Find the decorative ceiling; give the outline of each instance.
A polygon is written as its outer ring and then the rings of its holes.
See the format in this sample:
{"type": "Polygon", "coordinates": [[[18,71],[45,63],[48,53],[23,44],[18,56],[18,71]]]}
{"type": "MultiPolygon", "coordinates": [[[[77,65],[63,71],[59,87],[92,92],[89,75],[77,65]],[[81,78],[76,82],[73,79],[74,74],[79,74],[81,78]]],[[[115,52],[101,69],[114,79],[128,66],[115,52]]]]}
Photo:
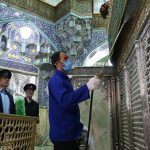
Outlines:
{"type": "MultiPolygon", "coordinates": [[[[17,58],[18,60],[20,59],[24,61],[20,62],[32,64],[37,57],[38,63],[42,61],[38,59],[42,59],[43,62],[46,59],[48,60],[48,58],[49,57],[45,58],[45,54],[41,57],[39,52],[43,51],[41,46],[45,42],[45,48],[46,48],[50,49],[47,51],[55,52],[53,51],[63,50],[67,52],[72,60],[74,64],[74,66],[83,66],[86,59],[92,51],[99,47],[106,42],[108,38],[106,30],[102,28],[98,30],[93,30],[92,25],[91,17],[82,17],[76,16],[72,14],[63,18],[58,22],[54,24],[50,22],[44,21],[44,20],[28,14],[19,10],[15,9],[11,7],[7,7],[7,5],[0,4],[0,29],[2,32],[0,33],[1,37],[3,33],[9,40],[9,29],[11,26],[11,30],[14,38],[17,38],[19,41],[22,38],[18,38],[19,36],[15,36],[20,33],[20,27],[22,27],[26,26],[30,27],[34,34],[32,35],[33,37],[36,33],[38,39],[31,39],[27,41],[22,42],[24,43],[28,45],[22,45],[21,41],[18,42],[21,46],[17,48],[17,51],[20,52],[22,51],[22,46],[24,46],[26,46],[25,52],[24,54],[28,54],[26,50],[30,49],[35,52],[32,56],[34,56],[34,58],[29,55],[23,56],[14,56],[16,55],[15,50],[11,51],[15,54],[8,54],[11,52],[8,49],[8,44],[7,46],[7,50],[9,51],[0,51],[0,58],[4,58],[8,59],[13,58],[13,60],[17,58]],[[28,44],[34,44],[35,45],[30,46],[29,47],[28,44]],[[27,57],[23,60],[22,57],[27,57]],[[45,41],[41,41],[41,39],[44,39],[45,41]],[[39,49],[40,46],[40,50],[39,49]]],[[[16,46],[12,45],[11,49],[16,46]]]]}
{"type": "MultiPolygon", "coordinates": [[[[1,49],[0,54],[1,58],[6,59],[17,61],[24,63],[29,63],[34,64],[35,58],[35,56],[37,56],[39,52],[48,53],[50,53],[51,48],[52,49],[50,44],[44,36],[35,28],[34,29],[28,21],[28,23],[24,21],[16,21],[7,23],[4,24],[0,24],[1,33],[0,31],[1,36],[0,49],[1,49]]],[[[37,61],[41,61],[43,60],[39,60],[37,61]]],[[[38,62],[41,63],[43,62],[38,62]]]]}
{"type": "MultiPolygon", "coordinates": [[[[101,5],[107,1],[108,0],[93,0],[94,5],[93,3],[94,9],[93,7],[94,13],[94,14],[98,14],[101,12],[99,12],[101,5]]],[[[60,4],[60,2],[64,1],[62,0],[39,0],[45,3],[55,7],[56,6],[59,4],[60,4]]]]}
{"type": "Polygon", "coordinates": [[[53,6],[56,6],[62,1],[64,0],[39,0],[45,3],[49,4],[53,6]]]}

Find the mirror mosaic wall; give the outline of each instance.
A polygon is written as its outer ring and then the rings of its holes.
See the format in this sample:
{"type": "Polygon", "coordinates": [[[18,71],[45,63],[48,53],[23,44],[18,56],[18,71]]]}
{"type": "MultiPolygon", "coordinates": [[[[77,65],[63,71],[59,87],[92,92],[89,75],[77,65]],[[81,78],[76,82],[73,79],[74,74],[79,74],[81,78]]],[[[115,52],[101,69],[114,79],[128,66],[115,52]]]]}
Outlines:
{"type": "MultiPolygon", "coordinates": [[[[24,92],[23,88],[26,84],[31,83],[35,84],[37,87],[37,76],[31,75],[26,75],[21,73],[17,73],[13,72],[12,77],[10,81],[10,86],[9,84],[10,93],[11,91],[14,97],[17,96],[23,96],[23,97],[25,96],[25,92],[24,92]]],[[[38,94],[37,90],[36,90],[33,96],[33,99],[36,101],[38,101],[37,96],[37,92],[38,94]]]]}
{"type": "MultiPolygon", "coordinates": [[[[102,85],[100,89],[94,91],[93,102],[92,113],[90,139],[89,137],[90,149],[93,150],[110,150],[111,137],[110,132],[111,128],[110,123],[111,118],[110,113],[110,105],[111,101],[110,88],[110,82],[111,78],[109,77],[105,77],[101,79],[101,85],[102,85]]],[[[82,123],[83,122],[85,130],[87,130],[88,126],[89,115],[90,105],[90,101],[91,99],[87,100],[87,101],[80,103],[81,119],[82,123]]],[[[77,88],[81,85],[87,82],[90,77],[83,77],[82,74],[79,78],[79,76],[75,76],[72,78],[72,82],[73,82],[75,88],[77,88]]],[[[86,71],[86,69],[82,69],[85,71],[86,71]]]]}

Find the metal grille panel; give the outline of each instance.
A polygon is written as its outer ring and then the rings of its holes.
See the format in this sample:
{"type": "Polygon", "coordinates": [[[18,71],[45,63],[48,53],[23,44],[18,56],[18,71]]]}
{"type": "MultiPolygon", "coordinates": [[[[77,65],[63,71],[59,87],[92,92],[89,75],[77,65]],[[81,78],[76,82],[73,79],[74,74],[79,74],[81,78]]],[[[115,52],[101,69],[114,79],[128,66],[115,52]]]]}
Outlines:
{"type": "Polygon", "coordinates": [[[146,76],[147,86],[147,90],[149,105],[149,109],[150,107],[150,36],[147,40],[147,43],[146,54],[145,58],[146,62],[146,76]]]}
{"type": "Polygon", "coordinates": [[[121,102],[120,101],[121,105],[120,107],[121,113],[120,115],[121,119],[122,133],[121,132],[122,136],[122,140],[121,143],[122,147],[126,150],[129,150],[130,148],[130,139],[129,130],[128,117],[128,113],[126,101],[125,86],[124,72],[122,72],[120,76],[120,88],[121,102]]]}
{"type": "Polygon", "coordinates": [[[139,79],[138,75],[137,64],[137,60],[136,53],[134,53],[131,58],[130,58],[128,63],[127,66],[128,73],[129,85],[130,105],[131,103],[131,112],[132,118],[131,116],[132,130],[131,128],[133,139],[133,149],[138,150],[144,150],[145,148],[144,130],[143,125],[143,115],[142,110],[143,110],[141,98],[140,91],[139,79]]]}
{"type": "Polygon", "coordinates": [[[0,114],[0,146],[1,146],[3,150],[33,150],[34,148],[35,137],[36,127],[36,122],[37,122],[36,118],[30,117],[25,117],[21,116],[13,115],[0,114]]]}

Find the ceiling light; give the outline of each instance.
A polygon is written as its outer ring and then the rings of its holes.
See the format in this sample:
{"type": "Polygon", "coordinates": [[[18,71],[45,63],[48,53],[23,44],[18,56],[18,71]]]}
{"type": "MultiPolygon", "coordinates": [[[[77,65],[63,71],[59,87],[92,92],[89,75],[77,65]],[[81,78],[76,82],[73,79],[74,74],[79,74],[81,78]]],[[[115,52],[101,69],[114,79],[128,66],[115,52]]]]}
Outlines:
{"type": "Polygon", "coordinates": [[[22,27],[21,26],[20,31],[21,37],[24,39],[28,39],[30,36],[32,31],[31,28],[30,28],[26,26],[22,27]]]}
{"type": "Polygon", "coordinates": [[[15,12],[14,15],[19,16],[20,16],[20,13],[19,12],[15,12]]]}

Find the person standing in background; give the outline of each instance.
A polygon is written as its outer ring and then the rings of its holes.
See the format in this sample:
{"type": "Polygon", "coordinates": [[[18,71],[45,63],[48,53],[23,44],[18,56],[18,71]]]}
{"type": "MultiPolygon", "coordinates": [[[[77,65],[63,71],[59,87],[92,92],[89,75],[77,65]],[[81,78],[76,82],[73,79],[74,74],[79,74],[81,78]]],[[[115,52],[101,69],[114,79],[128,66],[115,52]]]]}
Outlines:
{"type": "Polygon", "coordinates": [[[13,97],[7,90],[7,86],[8,88],[9,84],[12,74],[9,70],[3,69],[5,70],[0,70],[0,113],[10,114],[14,114],[16,113],[14,101],[13,97]]]}
{"type": "Polygon", "coordinates": [[[35,89],[36,91],[36,85],[31,83],[27,84],[26,84],[23,89],[25,91],[26,95],[24,99],[25,101],[25,110],[26,116],[39,117],[39,105],[36,101],[35,102],[32,98],[34,94],[35,89]]]}

